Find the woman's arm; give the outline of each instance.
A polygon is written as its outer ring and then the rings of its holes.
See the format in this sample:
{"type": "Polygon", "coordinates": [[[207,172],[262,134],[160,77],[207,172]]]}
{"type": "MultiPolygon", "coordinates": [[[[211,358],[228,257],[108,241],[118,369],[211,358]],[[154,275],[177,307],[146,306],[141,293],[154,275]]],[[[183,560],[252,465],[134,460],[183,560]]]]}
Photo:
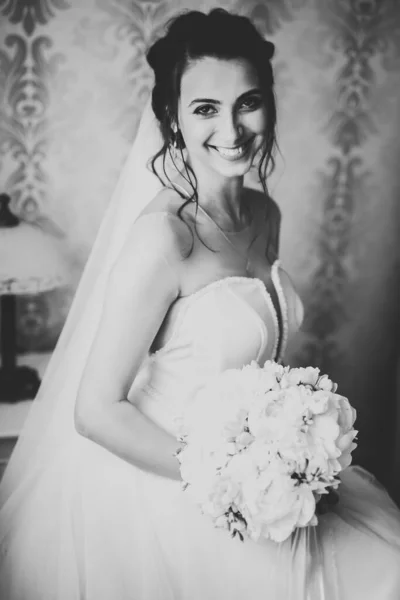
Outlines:
{"type": "Polygon", "coordinates": [[[105,301],[99,325],[80,384],[75,410],[75,425],[79,433],[107,449],[123,459],[143,469],[174,479],[179,479],[179,465],[173,454],[177,447],[177,440],[145,416],[127,399],[127,395],[140,366],[171,304],[179,294],[179,279],[177,269],[181,257],[179,237],[172,227],[172,220],[164,213],[153,213],[139,219],[133,227],[132,233],[110,274],[105,301]]]}

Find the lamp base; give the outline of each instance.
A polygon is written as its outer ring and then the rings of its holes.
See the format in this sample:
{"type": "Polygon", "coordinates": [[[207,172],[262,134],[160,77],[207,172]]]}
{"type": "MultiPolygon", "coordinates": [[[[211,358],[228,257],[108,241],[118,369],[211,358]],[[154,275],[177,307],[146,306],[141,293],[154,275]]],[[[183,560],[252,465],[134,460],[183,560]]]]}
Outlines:
{"type": "Polygon", "coordinates": [[[37,372],[32,368],[25,366],[19,366],[12,368],[0,368],[0,402],[15,402],[28,399],[34,399],[39,388],[41,382],[37,372]]]}

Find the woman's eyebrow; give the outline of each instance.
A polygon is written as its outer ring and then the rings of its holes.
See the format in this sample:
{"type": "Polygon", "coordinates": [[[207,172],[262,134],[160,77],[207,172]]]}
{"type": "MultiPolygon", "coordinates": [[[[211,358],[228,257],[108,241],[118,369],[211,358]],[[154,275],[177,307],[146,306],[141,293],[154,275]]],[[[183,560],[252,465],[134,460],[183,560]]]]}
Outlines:
{"type": "Polygon", "coordinates": [[[240,100],[247,96],[251,95],[255,95],[257,94],[261,95],[261,89],[257,88],[254,88],[245,92],[239,96],[238,100],[240,100]]]}
{"type": "Polygon", "coordinates": [[[197,103],[206,103],[221,104],[221,102],[219,100],[207,98],[198,98],[191,101],[188,106],[189,107],[194,104],[197,103]]]}
{"type": "MultiPolygon", "coordinates": [[[[222,102],[216,99],[206,98],[196,98],[189,103],[188,107],[189,107],[196,103],[210,103],[220,105],[221,103],[222,102]]],[[[245,97],[249,96],[250,95],[261,94],[261,90],[258,88],[254,88],[252,89],[247,91],[240,95],[237,99],[237,101],[239,101],[245,97]]]]}

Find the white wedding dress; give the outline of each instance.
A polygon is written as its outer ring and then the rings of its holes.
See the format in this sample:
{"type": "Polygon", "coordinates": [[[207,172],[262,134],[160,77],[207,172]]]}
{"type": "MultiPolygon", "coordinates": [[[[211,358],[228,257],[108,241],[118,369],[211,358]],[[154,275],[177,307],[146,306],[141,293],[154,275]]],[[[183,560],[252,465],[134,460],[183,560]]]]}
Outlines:
{"type": "MultiPolygon", "coordinates": [[[[140,470],[76,433],[68,446],[39,476],[29,496],[11,516],[0,568],[0,600],[400,600],[400,512],[373,476],[359,467],[352,467],[343,474],[339,503],[321,517],[318,527],[300,530],[284,543],[241,541],[214,527],[182,490],[180,483],[140,470]]],[[[133,384],[129,398],[145,413],[170,432],[174,432],[181,409],[212,376],[225,369],[239,367],[253,360],[261,362],[282,357],[287,343],[298,329],[302,316],[301,302],[289,278],[276,260],[271,267],[250,260],[248,272],[243,271],[243,257],[220,238],[223,255],[207,254],[213,258],[206,263],[204,246],[197,242],[192,255],[199,268],[192,271],[200,281],[197,291],[178,299],[163,327],[161,348],[149,354],[133,384]]],[[[142,218],[147,223],[171,217],[162,213],[142,218]]],[[[248,232],[244,231],[233,236],[238,248],[248,232]]]]}

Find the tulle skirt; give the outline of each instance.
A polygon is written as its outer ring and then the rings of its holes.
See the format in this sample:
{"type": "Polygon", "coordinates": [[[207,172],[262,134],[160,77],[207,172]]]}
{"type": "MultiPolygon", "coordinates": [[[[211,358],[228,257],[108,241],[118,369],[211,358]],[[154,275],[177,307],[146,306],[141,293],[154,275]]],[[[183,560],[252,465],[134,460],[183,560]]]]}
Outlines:
{"type": "Polygon", "coordinates": [[[37,479],[27,498],[22,498],[18,509],[7,515],[7,506],[3,512],[2,528],[6,533],[1,546],[0,569],[0,600],[240,600],[400,600],[400,513],[386,492],[368,472],[353,466],[343,474],[339,502],[330,513],[322,515],[318,526],[302,529],[281,545],[268,540],[258,543],[231,538],[228,532],[215,529],[182,489],[180,483],[141,471],[93,443],[76,434],[62,456],[57,458],[37,479]]]}

